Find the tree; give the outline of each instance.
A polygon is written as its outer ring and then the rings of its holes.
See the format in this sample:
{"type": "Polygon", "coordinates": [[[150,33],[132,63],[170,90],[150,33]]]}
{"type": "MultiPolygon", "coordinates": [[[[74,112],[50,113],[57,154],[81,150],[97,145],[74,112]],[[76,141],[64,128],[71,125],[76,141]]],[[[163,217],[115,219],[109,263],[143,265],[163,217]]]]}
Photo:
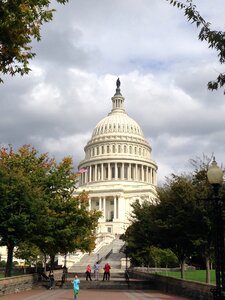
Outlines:
{"type": "Polygon", "coordinates": [[[126,241],[126,250],[127,254],[130,258],[133,265],[139,266],[144,265],[148,266],[150,262],[149,259],[150,258],[149,251],[152,245],[155,245],[153,240],[154,236],[153,232],[155,227],[154,223],[153,212],[154,214],[155,205],[146,201],[141,204],[137,199],[132,205],[133,211],[131,217],[131,225],[127,229],[125,233],[122,237],[123,240],[126,241]]]}
{"type": "Polygon", "coordinates": [[[25,264],[30,266],[32,265],[36,265],[36,269],[37,267],[38,258],[41,259],[39,258],[43,255],[42,254],[39,248],[33,244],[25,241],[18,244],[14,253],[14,255],[16,258],[23,259],[25,260],[25,264]]]}
{"type": "Polygon", "coordinates": [[[11,276],[13,253],[15,246],[24,241],[28,240],[32,236],[34,229],[38,226],[40,231],[42,228],[42,224],[40,221],[46,213],[47,209],[43,192],[42,183],[52,163],[46,154],[39,155],[37,151],[28,145],[24,145],[16,152],[13,151],[12,147],[0,149],[0,197],[1,201],[0,214],[0,245],[6,245],[8,252],[7,263],[5,271],[5,276],[11,276]]]}
{"type": "MultiPolygon", "coordinates": [[[[32,51],[32,47],[31,45],[32,39],[41,40],[41,33],[40,35],[41,25],[45,22],[49,22],[53,17],[54,9],[50,9],[51,0],[10,0],[11,1],[4,0],[0,2],[0,72],[4,74],[14,75],[17,73],[21,75],[27,74],[30,70],[29,65],[29,61],[36,55],[32,51]]],[[[69,0],[56,0],[58,3],[65,4],[69,0]]],[[[1,77],[0,82],[2,82],[1,77]]]]}
{"type": "Polygon", "coordinates": [[[206,228],[205,221],[203,217],[202,209],[198,204],[196,200],[196,191],[192,183],[192,178],[184,175],[180,176],[173,175],[162,188],[158,190],[160,203],[157,207],[156,212],[156,217],[155,221],[159,229],[159,236],[161,240],[160,243],[163,248],[170,248],[175,253],[179,260],[181,265],[181,278],[184,278],[184,266],[186,258],[189,258],[197,250],[196,243],[199,243],[202,238],[202,234],[206,228]]]}
{"type": "MultiPolygon", "coordinates": [[[[200,41],[206,41],[211,49],[215,49],[218,53],[219,62],[224,65],[225,61],[225,32],[211,29],[211,24],[204,19],[196,8],[196,5],[192,4],[192,0],[186,0],[185,3],[175,0],[165,0],[170,2],[174,6],[175,6],[184,11],[184,14],[187,18],[189,22],[196,24],[196,26],[200,28],[200,31],[198,37],[200,41]]],[[[217,90],[225,85],[225,73],[220,73],[216,79],[212,81],[208,82],[208,90],[217,90]]],[[[225,95],[225,90],[224,93],[225,95]]]]}
{"type": "Polygon", "coordinates": [[[74,198],[74,193],[77,181],[77,174],[73,170],[73,163],[72,158],[66,157],[59,163],[54,162],[48,175],[45,185],[45,200],[47,207],[47,212],[44,217],[45,226],[44,231],[39,232],[38,227],[36,233],[33,237],[32,242],[36,244],[41,250],[45,256],[49,255],[51,259],[51,264],[53,269],[55,257],[57,253],[67,254],[69,252],[73,252],[78,249],[84,251],[90,251],[94,249],[95,245],[95,229],[97,226],[99,217],[101,216],[101,213],[97,211],[88,211],[88,194],[84,192],[74,198]]]}
{"type": "Polygon", "coordinates": [[[0,149],[0,197],[1,201],[0,214],[0,245],[6,245],[8,250],[7,267],[6,265],[5,276],[11,276],[13,253],[14,249],[18,247],[18,255],[23,256],[27,259],[27,252],[26,245],[34,245],[38,247],[45,256],[49,255],[53,264],[55,255],[59,252],[65,254],[68,252],[72,252],[78,249],[87,251],[91,251],[95,246],[95,230],[101,213],[97,211],[88,211],[88,195],[84,192],[79,195],[75,198],[73,195],[77,181],[77,175],[73,170],[73,163],[71,157],[65,157],[62,161],[58,163],[54,160],[49,158],[47,154],[39,154],[38,151],[28,145],[24,145],[14,152],[12,147],[0,149]]]}
{"type": "Polygon", "coordinates": [[[141,204],[136,201],[133,205],[133,219],[131,225],[127,230],[124,236],[125,241],[127,242],[128,252],[131,252],[131,260],[136,264],[142,264],[149,265],[149,262],[155,257],[161,261],[161,257],[155,252],[158,255],[153,255],[152,249],[171,249],[173,253],[177,256],[181,265],[181,277],[184,278],[184,264],[187,257],[190,257],[197,248],[196,244],[200,239],[203,229],[205,229],[201,210],[196,201],[196,191],[192,183],[192,177],[171,175],[171,178],[168,178],[166,183],[162,188],[158,189],[158,202],[154,205],[147,202],[141,204]]]}

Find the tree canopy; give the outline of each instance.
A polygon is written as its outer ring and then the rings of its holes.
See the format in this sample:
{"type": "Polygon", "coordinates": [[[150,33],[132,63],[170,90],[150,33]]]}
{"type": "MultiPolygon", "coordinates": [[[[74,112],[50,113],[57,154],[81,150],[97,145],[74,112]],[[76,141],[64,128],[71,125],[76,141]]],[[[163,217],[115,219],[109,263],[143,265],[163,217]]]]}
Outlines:
{"type": "MultiPolygon", "coordinates": [[[[208,22],[202,17],[195,4],[193,4],[192,0],[187,0],[183,2],[176,0],[165,0],[170,2],[174,6],[184,11],[185,18],[187,16],[188,21],[195,24],[200,30],[198,37],[200,41],[206,41],[209,48],[217,50],[219,62],[224,65],[225,61],[225,32],[220,30],[216,30],[212,29],[212,23],[208,22]]],[[[225,73],[220,73],[216,79],[208,82],[208,90],[217,90],[225,85],[225,73]]],[[[225,90],[224,93],[225,95],[225,90]]]]}
{"type": "MultiPolygon", "coordinates": [[[[46,22],[52,21],[54,9],[50,8],[51,0],[9,0],[4,0],[0,2],[0,73],[5,74],[14,75],[17,73],[21,75],[27,74],[30,70],[29,66],[29,62],[35,55],[31,45],[32,39],[41,40],[41,26],[46,22]]],[[[58,3],[65,4],[69,0],[56,0],[58,3]]],[[[3,80],[0,76],[0,82],[3,80]]]]}
{"type": "Polygon", "coordinates": [[[88,210],[88,195],[84,192],[74,198],[74,192],[77,181],[77,175],[73,170],[73,163],[71,157],[65,157],[62,161],[58,163],[53,159],[49,158],[48,154],[39,154],[37,150],[27,144],[18,149],[18,151],[14,151],[12,147],[0,149],[0,196],[1,200],[0,215],[0,245],[7,245],[8,255],[5,275],[10,277],[11,273],[13,254],[14,248],[21,248],[20,257],[24,254],[27,259],[26,245],[33,245],[39,248],[45,257],[50,256],[53,263],[55,255],[59,252],[65,254],[79,249],[85,251],[91,251],[95,246],[95,230],[101,212],[88,210]]]}
{"type": "MultiPolygon", "coordinates": [[[[210,278],[209,271],[210,265],[213,261],[214,232],[213,225],[214,221],[213,212],[213,201],[211,201],[211,187],[207,180],[207,171],[210,159],[204,162],[192,159],[192,163],[195,167],[194,172],[188,175],[171,175],[163,186],[158,189],[158,200],[156,204],[152,204],[148,202],[139,203],[138,201],[133,204],[133,211],[131,225],[127,229],[123,237],[126,242],[126,252],[134,265],[157,266],[163,262],[163,254],[162,250],[170,249],[178,258],[181,265],[181,277],[184,278],[184,263],[192,257],[202,257],[205,261],[206,271],[206,282],[210,284],[210,278]]],[[[224,200],[224,185],[220,190],[220,198],[224,200]]]]}

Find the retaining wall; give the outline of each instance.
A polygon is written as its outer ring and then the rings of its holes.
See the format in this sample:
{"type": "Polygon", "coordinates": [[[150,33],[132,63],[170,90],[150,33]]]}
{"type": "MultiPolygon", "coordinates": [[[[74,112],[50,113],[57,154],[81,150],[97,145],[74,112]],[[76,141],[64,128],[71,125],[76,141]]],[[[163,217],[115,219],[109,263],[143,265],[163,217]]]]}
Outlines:
{"type": "Polygon", "coordinates": [[[0,297],[5,295],[10,294],[17,293],[25,290],[29,290],[31,289],[37,284],[38,280],[38,274],[28,274],[30,275],[12,276],[14,277],[1,278],[0,281],[0,297]]]}
{"type": "Polygon", "coordinates": [[[168,293],[180,295],[194,300],[211,300],[213,299],[211,291],[210,292],[211,288],[215,288],[216,287],[208,284],[200,283],[199,283],[191,281],[187,281],[180,279],[153,274],[151,274],[139,271],[130,271],[129,273],[131,278],[144,279],[148,279],[151,284],[151,287],[158,290],[168,293]]]}

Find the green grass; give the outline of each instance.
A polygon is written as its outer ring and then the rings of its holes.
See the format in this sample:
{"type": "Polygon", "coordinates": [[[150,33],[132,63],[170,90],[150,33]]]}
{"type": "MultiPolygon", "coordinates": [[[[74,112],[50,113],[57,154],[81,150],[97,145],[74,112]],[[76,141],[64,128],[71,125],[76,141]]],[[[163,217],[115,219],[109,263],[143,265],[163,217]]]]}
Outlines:
{"type": "MultiPolygon", "coordinates": [[[[189,270],[184,272],[184,279],[187,280],[206,283],[206,271],[204,270],[189,270]]],[[[181,278],[181,272],[175,271],[169,271],[167,272],[157,272],[156,274],[170,277],[181,278]]],[[[215,270],[211,270],[210,272],[211,284],[215,284],[215,270]]]]}

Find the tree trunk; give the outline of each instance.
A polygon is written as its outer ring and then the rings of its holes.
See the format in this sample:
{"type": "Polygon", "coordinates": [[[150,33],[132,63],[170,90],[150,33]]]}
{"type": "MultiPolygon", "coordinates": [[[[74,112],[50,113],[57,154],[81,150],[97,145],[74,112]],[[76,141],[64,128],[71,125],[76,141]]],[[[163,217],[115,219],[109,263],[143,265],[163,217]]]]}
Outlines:
{"type": "Polygon", "coordinates": [[[7,245],[7,261],[5,271],[5,277],[11,277],[12,273],[12,269],[13,257],[14,243],[10,243],[12,244],[7,245]]]}
{"type": "Polygon", "coordinates": [[[47,258],[45,253],[43,253],[44,255],[44,273],[48,272],[47,271],[47,258]]]}
{"type": "Polygon", "coordinates": [[[181,263],[181,279],[184,279],[185,267],[185,261],[184,259],[181,263]]]}
{"type": "Polygon", "coordinates": [[[209,284],[210,284],[211,280],[210,275],[210,259],[207,255],[205,259],[206,261],[206,283],[209,284]]]}
{"type": "Polygon", "coordinates": [[[51,269],[54,270],[54,267],[55,255],[51,255],[50,257],[50,261],[51,269]]]}

